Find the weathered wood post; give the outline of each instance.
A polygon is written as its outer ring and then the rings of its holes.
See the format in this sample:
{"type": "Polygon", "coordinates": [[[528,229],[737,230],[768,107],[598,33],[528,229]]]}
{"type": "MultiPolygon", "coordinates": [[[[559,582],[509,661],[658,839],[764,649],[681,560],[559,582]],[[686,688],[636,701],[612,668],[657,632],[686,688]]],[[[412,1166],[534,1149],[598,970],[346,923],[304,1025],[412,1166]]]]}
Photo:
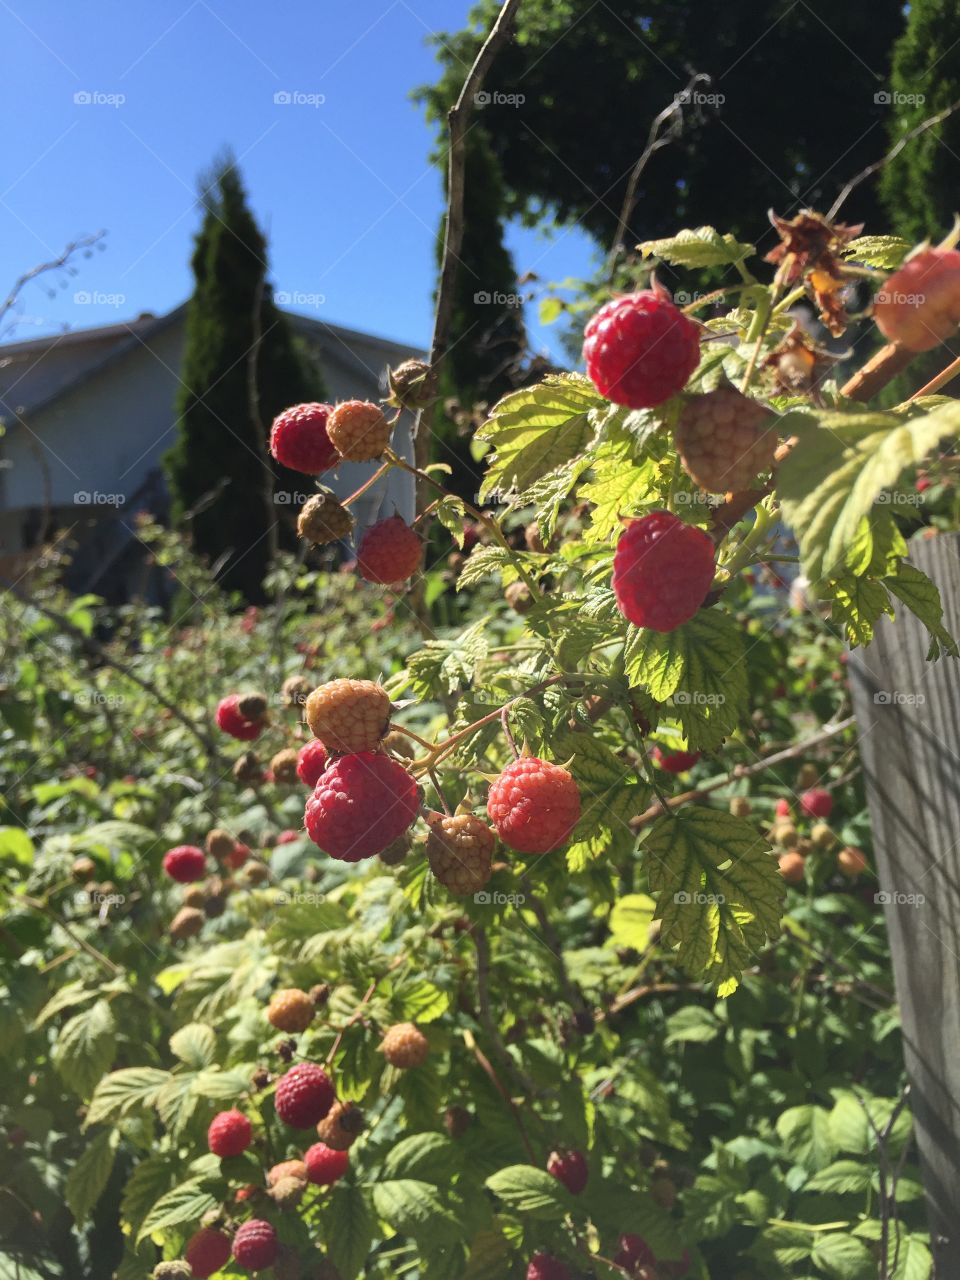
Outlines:
{"type": "MultiPolygon", "coordinates": [[[[853,651],[849,666],[879,879],[892,953],[895,984],[902,1021],[906,1065],[938,1278],[960,1277],[960,665],[951,657],[927,664],[928,633],[906,609],[899,608],[895,625],[885,618],[868,649],[853,651]]],[[[911,544],[910,559],[938,585],[943,600],[945,625],[953,635],[960,635],[960,535],[950,533],[911,544]]]]}

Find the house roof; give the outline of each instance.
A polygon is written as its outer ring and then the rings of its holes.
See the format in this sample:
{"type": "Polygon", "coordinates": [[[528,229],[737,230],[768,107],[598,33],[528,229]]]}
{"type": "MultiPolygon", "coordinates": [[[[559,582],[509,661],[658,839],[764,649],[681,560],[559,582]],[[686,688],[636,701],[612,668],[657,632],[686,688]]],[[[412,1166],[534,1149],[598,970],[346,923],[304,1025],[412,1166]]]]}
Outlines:
{"type": "MultiPolygon", "coordinates": [[[[163,330],[185,318],[187,307],[185,302],[160,317],[145,313],[128,322],[93,327],[16,342],[0,344],[0,419],[4,408],[21,413],[35,413],[48,407],[93,379],[163,330]],[[28,392],[15,406],[8,401],[3,384],[2,370],[6,362],[11,361],[18,365],[33,358],[34,367],[41,362],[45,353],[67,346],[79,346],[85,343],[111,344],[102,358],[93,360],[50,392],[44,392],[39,386],[32,400],[28,392]]],[[[364,332],[322,321],[280,308],[298,332],[323,344],[325,356],[354,371],[367,368],[354,352],[358,343],[382,352],[386,364],[401,358],[421,357],[426,354],[422,349],[364,332]]]]}

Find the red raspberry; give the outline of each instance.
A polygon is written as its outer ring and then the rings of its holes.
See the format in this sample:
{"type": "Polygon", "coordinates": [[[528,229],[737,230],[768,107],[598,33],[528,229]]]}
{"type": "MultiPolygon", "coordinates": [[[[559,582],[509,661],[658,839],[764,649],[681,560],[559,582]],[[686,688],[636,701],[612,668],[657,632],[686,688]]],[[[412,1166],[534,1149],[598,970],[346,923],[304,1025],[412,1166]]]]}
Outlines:
{"type": "Polygon", "coordinates": [[[260,1219],[251,1219],[240,1226],[233,1237],[232,1248],[233,1256],[238,1265],[246,1271],[255,1272],[266,1270],[273,1265],[278,1256],[279,1246],[275,1228],[269,1223],[260,1219]]]}
{"type": "Polygon", "coordinates": [[[829,818],[833,807],[833,798],[830,792],[821,788],[814,788],[802,792],[800,799],[802,811],[806,816],[824,819],[829,818]]]}
{"type": "Polygon", "coordinates": [[[252,1137],[252,1128],[250,1120],[241,1112],[235,1109],[217,1114],[208,1128],[208,1145],[211,1152],[221,1158],[236,1156],[242,1154],[250,1144],[252,1137]]]}
{"type": "Polygon", "coordinates": [[[654,746],[652,754],[657,764],[665,771],[676,774],[684,772],[691,768],[700,758],[701,752],[680,752],[664,753],[659,746],[654,746]]]}
{"type": "Polygon", "coordinates": [[[379,853],[410,827],[416,818],[420,803],[418,787],[412,776],[388,756],[369,750],[337,758],[321,777],[305,807],[305,824],[309,837],[330,856],[348,862],[356,862],[379,853]]]}
{"type": "Polygon", "coordinates": [[[184,1256],[197,1280],[205,1280],[223,1267],[229,1259],[231,1251],[231,1242],[229,1237],[222,1232],[212,1228],[201,1228],[191,1238],[185,1247],[184,1256]]]}
{"type": "Polygon", "coordinates": [[[785,797],[781,797],[776,801],[775,810],[776,817],[791,817],[791,809],[790,802],[785,797]]]}
{"type": "Polygon", "coordinates": [[[241,842],[237,842],[225,861],[231,869],[238,869],[246,863],[252,854],[252,849],[247,845],[241,842]]]}
{"type": "Polygon", "coordinates": [[[270,451],[274,458],[284,466],[307,475],[317,475],[336,465],[340,458],[328,435],[327,422],[332,406],[318,403],[306,403],[289,408],[276,417],[271,428],[270,451]]]}
{"type": "Polygon", "coordinates": [[[218,705],[216,713],[216,720],[219,728],[235,738],[246,741],[256,739],[263,730],[264,722],[251,720],[243,716],[239,709],[238,704],[241,699],[241,695],[235,694],[222,699],[218,705]]]}
{"type": "Polygon", "coordinates": [[[557,848],[568,840],[579,820],[581,808],[579,790],[572,776],[565,769],[534,757],[522,757],[508,766],[491,786],[488,797],[487,812],[501,840],[512,849],[524,853],[547,853],[557,848]]]}
{"type": "Polygon", "coordinates": [[[331,413],[328,424],[328,434],[340,456],[347,460],[362,462],[380,458],[389,444],[393,428],[377,404],[354,400],[338,404],[331,413]]]}
{"type": "Polygon", "coordinates": [[[349,1152],[335,1150],[321,1142],[314,1144],[305,1152],[304,1161],[306,1165],[308,1180],[312,1183],[323,1186],[331,1185],[345,1174],[349,1166],[349,1152]]]}
{"type": "Polygon", "coordinates": [[[699,328],[674,305],[667,291],[659,286],[652,290],[641,291],[607,302],[586,325],[583,351],[589,376],[599,391],[611,401],[637,409],[659,405],[681,390],[699,364],[699,328]]]}
{"type": "Polygon", "coordinates": [[[917,253],[888,278],[874,298],[874,318],[883,336],[915,353],[931,350],[944,340],[954,335],[960,322],[960,254],[957,250],[932,248],[917,253]]]}
{"type": "Polygon", "coordinates": [[[171,849],[163,856],[163,870],[174,880],[179,883],[189,883],[202,879],[206,873],[206,859],[203,850],[195,846],[181,845],[171,849]]]}
{"type": "Polygon", "coordinates": [[[423,545],[418,535],[397,514],[371,526],[363,536],[357,550],[357,563],[360,576],[370,582],[387,585],[398,584],[408,579],[419,569],[423,554],[423,545]]]}
{"type": "Polygon", "coordinates": [[[325,1117],[333,1104],[335,1096],[333,1085],[327,1073],[318,1065],[310,1063],[301,1063],[292,1067],[277,1082],[274,1101],[276,1113],[283,1122],[297,1129],[309,1129],[325,1117]]]}
{"type": "MultiPolygon", "coordinates": [[[[300,832],[292,829],[285,829],[276,837],[275,845],[280,846],[294,842],[300,838],[300,832]]],[[[302,779],[306,782],[306,778],[302,779]]]]}
{"type": "Polygon", "coordinates": [[[526,1274],[526,1280],[571,1280],[571,1273],[566,1265],[560,1260],[553,1256],[539,1251],[530,1260],[526,1274]]]}
{"type": "MultiPolygon", "coordinates": [[[[303,745],[298,754],[296,770],[299,780],[312,789],[314,787],[327,766],[327,756],[322,743],[318,739],[303,745]]],[[[291,833],[293,839],[297,839],[297,832],[291,833]]]]}
{"type": "Polygon", "coordinates": [[[682,410],[674,435],[676,447],[684,467],[693,480],[705,490],[716,493],[739,492],[748,489],[754,479],[773,465],[777,444],[777,430],[771,425],[775,417],[768,408],[731,387],[721,387],[706,394],[691,397],[682,410]]]}
{"type": "Polygon", "coordinates": [[[656,511],[629,523],[619,538],[614,558],[612,585],[621,614],[637,626],[668,633],[692,618],[701,606],[712,584],[715,573],[714,545],[701,529],[683,523],[679,518],[666,511],[656,511]]]}
{"type": "Polygon", "coordinates": [[[588,1163],[582,1152],[575,1150],[556,1150],[551,1153],[547,1162],[547,1171],[565,1186],[572,1195],[580,1195],[586,1187],[588,1177],[588,1163]]]}
{"type": "Polygon", "coordinates": [[[656,1256],[642,1237],[636,1234],[624,1233],[619,1238],[619,1251],[614,1260],[616,1264],[635,1274],[642,1267],[656,1267],[656,1256]]]}

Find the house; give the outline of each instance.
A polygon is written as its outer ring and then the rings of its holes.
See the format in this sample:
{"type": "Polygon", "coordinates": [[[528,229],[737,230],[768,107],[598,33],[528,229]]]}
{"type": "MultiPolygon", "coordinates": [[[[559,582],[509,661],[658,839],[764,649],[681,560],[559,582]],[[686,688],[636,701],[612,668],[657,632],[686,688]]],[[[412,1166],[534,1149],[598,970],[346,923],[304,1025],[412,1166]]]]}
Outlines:
{"type": "MultiPolygon", "coordinates": [[[[141,580],[141,555],[134,528],[137,512],[165,513],[168,499],[160,460],[176,438],[175,402],[184,347],[186,305],[161,316],[143,314],[132,321],[0,345],[0,584],[17,580],[27,569],[52,529],[63,531],[77,546],[68,582],[77,591],[92,591],[125,600],[141,580]]],[[[289,322],[317,356],[331,401],[353,398],[377,399],[385,394],[387,368],[425,353],[387,340],[287,312],[289,322]]],[[[412,520],[414,508],[413,477],[395,470],[370,489],[353,508],[359,530],[394,511],[412,520]]],[[[323,481],[342,498],[353,492],[368,478],[376,464],[346,463],[323,481]]],[[[412,460],[411,419],[404,413],[393,440],[397,451],[412,460]]],[[[291,502],[304,502],[313,490],[312,479],[304,477],[303,493],[291,495],[291,502]]]]}

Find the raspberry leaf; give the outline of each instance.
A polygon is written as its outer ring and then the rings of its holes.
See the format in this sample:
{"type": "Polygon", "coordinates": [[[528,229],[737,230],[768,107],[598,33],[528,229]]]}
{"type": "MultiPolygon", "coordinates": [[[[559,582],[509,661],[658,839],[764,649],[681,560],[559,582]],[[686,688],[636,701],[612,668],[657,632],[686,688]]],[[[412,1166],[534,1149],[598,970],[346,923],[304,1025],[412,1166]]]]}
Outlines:
{"type": "Polygon", "coordinates": [[[695,807],[660,818],[651,828],[642,846],[651,891],[655,893],[664,942],[677,948],[679,961],[694,975],[718,985],[719,995],[728,995],[738,986],[742,970],[760,947],[778,931],[785,888],[769,844],[748,822],[717,810],[695,807]]]}
{"type": "Polygon", "coordinates": [[[542,1220],[560,1220],[572,1209],[573,1199],[560,1182],[549,1173],[530,1165],[521,1164],[507,1167],[487,1178],[485,1185],[510,1208],[523,1215],[542,1220]]]}
{"type": "Polygon", "coordinates": [[[65,1197],[77,1225],[81,1226],[99,1199],[109,1179],[113,1167],[120,1136],[116,1129],[109,1129],[100,1133],[90,1142],[68,1174],[65,1185],[65,1197]]]}
{"type": "Polygon", "coordinates": [[[418,1239],[429,1238],[432,1244],[452,1241],[459,1233],[456,1220],[442,1202],[436,1188],[429,1183],[414,1179],[396,1179],[380,1182],[374,1186],[373,1194],[375,1207],[379,1215],[398,1232],[418,1239]]]}
{"type": "Polygon", "coordinates": [[[339,1183],[332,1188],[323,1218],[326,1245],[331,1258],[343,1280],[356,1280],[369,1253],[373,1240],[374,1222],[366,1199],[359,1188],[353,1185],[339,1183]]]}
{"type": "Polygon", "coordinates": [[[752,244],[738,242],[732,234],[721,234],[708,225],[693,229],[685,229],[668,238],[643,242],[638,247],[644,258],[654,256],[672,265],[694,268],[703,268],[735,264],[754,254],[756,250],[752,244]]]}
{"type": "Polygon", "coordinates": [[[159,1198],[143,1220],[136,1237],[137,1244],[149,1235],[169,1228],[199,1221],[205,1213],[217,1206],[217,1199],[208,1188],[210,1180],[203,1178],[192,1178],[176,1186],[159,1198]]]}
{"type": "Polygon", "coordinates": [[[112,1072],[101,1079],[93,1094],[84,1123],[85,1129],[97,1123],[115,1120],[152,1105],[161,1089],[170,1078],[170,1072],[148,1067],[132,1067],[112,1072]]]}
{"type": "Polygon", "coordinates": [[[214,1060],[216,1048],[216,1038],[212,1027],[202,1023],[188,1023],[170,1037],[170,1051],[188,1066],[196,1070],[210,1065],[214,1060]]]}
{"type": "Polygon", "coordinates": [[[886,270],[895,270],[901,265],[911,247],[909,242],[897,236],[889,235],[870,235],[859,237],[848,244],[844,252],[844,257],[859,264],[886,270]]]}
{"type": "Polygon", "coordinates": [[[606,403],[587,378],[578,374],[549,377],[539,385],[517,391],[503,399],[476,434],[477,439],[492,443],[495,453],[489,464],[479,495],[481,502],[496,494],[503,496],[524,493],[529,486],[566,462],[582,453],[595,433],[589,411],[606,403]]]}

